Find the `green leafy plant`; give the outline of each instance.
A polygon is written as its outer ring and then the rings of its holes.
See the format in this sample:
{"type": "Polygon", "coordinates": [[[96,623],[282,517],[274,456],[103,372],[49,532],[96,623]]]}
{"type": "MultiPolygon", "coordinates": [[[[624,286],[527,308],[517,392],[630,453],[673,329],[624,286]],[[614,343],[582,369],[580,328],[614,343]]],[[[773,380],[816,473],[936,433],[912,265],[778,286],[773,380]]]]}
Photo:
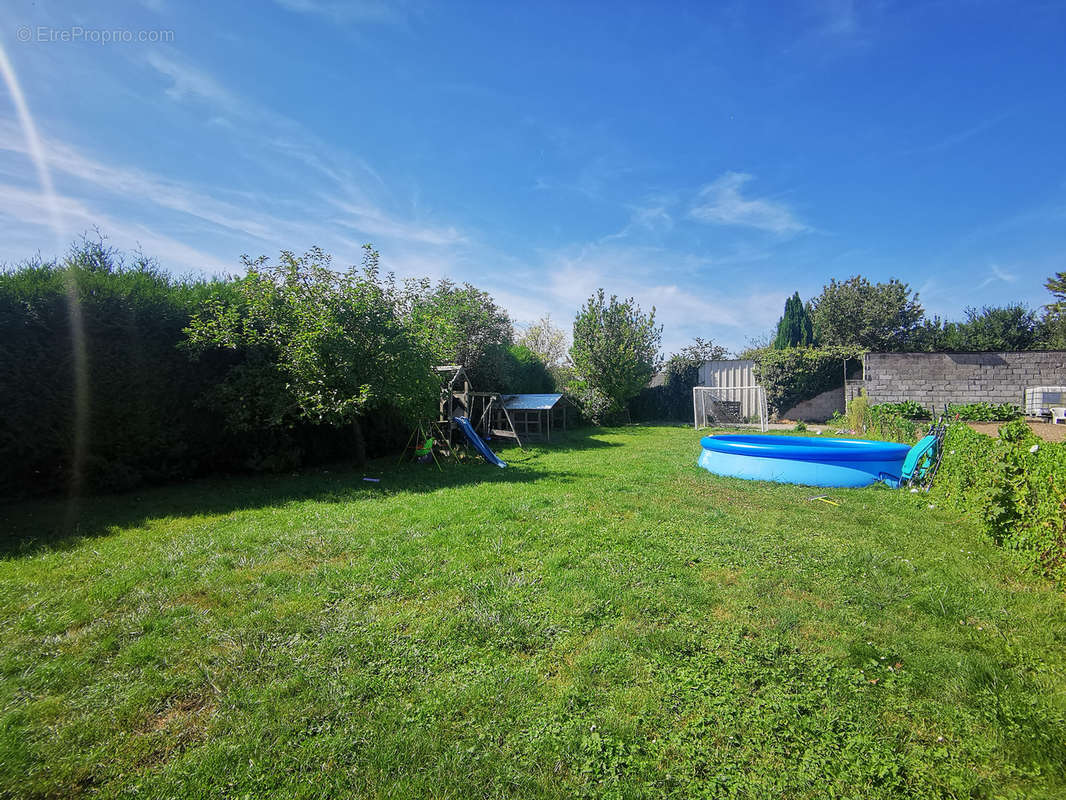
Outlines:
{"type": "Polygon", "coordinates": [[[567,355],[567,339],[565,331],[556,327],[551,320],[550,315],[546,314],[538,320],[527,327],[517,341],[518,345],[526,347],[535,354],[550,368],[559,367],[565,363],[567,355]]]}
{"type": "Polygon", "coordinates": [[[506,311],[498,306],[490,295],[467,283],[459,285],[444,279],[434,284],[428,278],[410,279],[397,286],[391,275],[386,278],[385,291],[403,323],[430,353],[435,364],[461,364],[478,390],[506,390],[509,370],[514,365],[509,350],[513,343],[513,327],[506,311]]]}
{"type": "Polygon", "coordinates": [[[1023,415],[1020,408],[1010,403],[994,404],[982,402],[963,404],[949,404],[947,408],[947,415],[964,421],[987,422],[1015,420],[1023,415]]]}
{"type": "Polygon", "coordinates": [[[895,414],[906,419],[915,420],[927,420],[931,418],[929,410],[919,403],[911,400],[895,403],[882,403],[872,407],[886,414],[895,414]]]}
{"type": "Polygon", "coordinates": [[[866,432],[868,438],[905,443],[911,443],[917,441],[919,430],[916,422],[894,411],[882,410],[878,405],[869,409],[869,421],[866,432]]]}
{"type": "Polygon", "coordinates": [[[507,348],[507,361],[504,377],[504,391],[516,393],[543,393],[554,392],[556,387],[555,378],[549,368],[537,354],[524,345],[515,345],[507,348]]]}
{"type": "Polygon", "coordinates": [[[1060,581],[1066,580],[1066,445],[1041,441],[1022,420],[1016,420],[1001,426],[998,440],[978,433],[963,424],[952,424],[945,440],[945,456],[933,490],[945,505],[978,517],[986,533],[998,544],[1020,553],[1039,570],[1060,581]]]}
{"type": "Polygon", "coordinates": [[[662,366],[663,381],[661,385],[645,387],[628,405],[632,419],[636,421],[669,420],[692,420],[693,406],[692,390],[698,384],[700,368],[704,362],[724,359],[728,355],[726,348],[696,336],[693,342],[670,356],[662,366]]]}
{"type": "Polygon", "coordinates": [[[0,393],[4,413],[0,414],[0,494],[9,496],[81,488],[91,491],[126,490],[142,484],[183,478],[232,465],[232,455],[241,448],[200,403],[206,390],[219,380],[226,366],[213,358],[194,363],[179,349],[185,326],[207,297],[228,291],[223,281],[176,280],[143,255],[127,258],[101,241],[85,240],[58,262],[34,261],[0,272],[0,393]],[[84,446],[75,453],[75,428],[80,417],[84,446]],[[74,366],[79,365],[83,384],[79,390],[74,366]],[[80,414],[73,399],[81,395],[80,414]]]}
{"type": "Polygon", "coordinates": [[[829,425],[846,429],[855,436],[877,440],[910,443],[918,438],[919,429],[915,421],[904,416],[891,404],[870,405],[867,394],[863,391],[849,402],[845,415],[838,415],[829,421],[829,425]]]}

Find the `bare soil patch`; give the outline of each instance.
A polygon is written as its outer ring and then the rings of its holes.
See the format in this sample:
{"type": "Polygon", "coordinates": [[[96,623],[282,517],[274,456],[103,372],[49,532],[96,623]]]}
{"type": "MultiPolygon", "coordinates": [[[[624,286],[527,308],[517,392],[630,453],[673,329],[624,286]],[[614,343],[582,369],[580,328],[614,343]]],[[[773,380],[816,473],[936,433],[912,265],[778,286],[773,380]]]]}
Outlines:
{"type": "MultiPolygon", "coordinates": [[[[1028,425],[1035,434],[1046,441],[1057,442],[1066,441],[1066,425],[1053,425],[1049,423],[1027,421],[1028,425]]],[[[975,431],[993,437],[998,437],[998,430],[1002,423],[984,423],[972,422],[967,424],[975,431]]]]}

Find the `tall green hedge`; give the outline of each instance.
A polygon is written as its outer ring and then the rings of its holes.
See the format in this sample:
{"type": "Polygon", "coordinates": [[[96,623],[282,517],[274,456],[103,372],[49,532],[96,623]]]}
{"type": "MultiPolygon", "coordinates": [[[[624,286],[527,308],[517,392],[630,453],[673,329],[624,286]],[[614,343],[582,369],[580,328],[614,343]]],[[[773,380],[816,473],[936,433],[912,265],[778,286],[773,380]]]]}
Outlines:
{"type": "Polygon", "coordinates": [[[857,348],[844,346],[826,347],[801,347],[782,349],[764,348],[753,353],[756,378],[766,391],[767,403],[772,414],[777,415],[802,402],[843,384],[844,378],[844,360],[848,359],[849,375],[860,369],[863,351],[857,348]]]}
{"type": "Polygon", "coordinates": [[[75,370],[79,353],[84,353],[86,459],[81,477],[88,489],[126,488],[142,482],[171,479],[197,472],[208,453],[224,445],[220,424],[196,401],[222,365],[216,360],[194,365],[178,348],[192,312],[208,294],[223,290],[222,284],[174,281],[144,260],[118,268],[112,254],[97,244],[78,249],[63,266],[39,263],[0,276],[0,384],[3,388],[4,410],[0,417],[0,481],[6,494],[56,490],[67,486],[74,476],[72,466],[75,419],[75,370]]]}
{"type": "Polygon", "coordinates": [[[960,423],[952,424],[945,441],[945,455],[932,492],[947,507],[975,516],[989,536],[1000,545],[1019,552],[1039,570],[1061,582],[1066,580],[1066,444],[1045,442],[1034,435],[1027,424],[1019,420],[1001,426],[999,439],[983,435],[960,423]]]}
{"type": "MultiPolygon", "coordinates": [[[[401,360],[395,367],[382,367],[380,338],[366,337],[366,314],[337,313],[347,337],[338,346],[339,337],[315,339],[313,354],[332,369],[377,364],[358,373],[358,384],[377,399],[354,425],[341,425],[326,416],[258,413],[290,399],[270,380],[275,348],[246,344],[245,337],[221,346],[191,347],[189,323],[209,309],[227,309],[235,315],[234,328],[263,332],[238,295],[242,280],[179,280],[142,258],[125,264],[120,255],[99,243],[85,243],[59,263],[30,263],[0,273],[0,497],[68,490],[112,491],[215,472],[290,469],[298,465],[395,451],[406,441],[410,417],[398,409],[416,390],[386,393],[400,367],[413,369],[402,352],[384,354],[401,360]],[[76,459],[76,408],[82,408],[83,454],[76,459]],[[78,365],[85,380],[79,400],[78,365]]],[[[531,352],[510,348],[509,326],[500,326],[484,347],[500,349],[509,385],[503,390],[547,391],[555,384],[550,373],[531,352]]],[[[373,273],[376,300],[366,310],[384,315],[395,299],[391,284],[373,273]]],[[[425,364],[426,380],[418,382],[418,400],[429,409],[435,407],[437,381],[425,364]]],[[[432,332],[410,317],[393,320],[404,335],[427,340],[432,332]]],[[[292,314],[306,316],[316,309],[296,304],[292,314]]],[[[433,295],[423,301],[428,308],[437,298],[433,295]]],[[[300,384],[312,391],[314,380],[300,384]]]]}

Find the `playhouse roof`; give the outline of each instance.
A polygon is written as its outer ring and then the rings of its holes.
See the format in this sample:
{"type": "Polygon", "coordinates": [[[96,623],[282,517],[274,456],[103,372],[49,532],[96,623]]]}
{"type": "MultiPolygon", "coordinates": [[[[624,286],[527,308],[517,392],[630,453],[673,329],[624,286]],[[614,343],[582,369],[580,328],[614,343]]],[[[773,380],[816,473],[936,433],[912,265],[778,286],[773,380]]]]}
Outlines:
{"type": "Polygon", "coordinates": [[[507,410],[551,410],[563,399],[563,394],[552,393],[554,394],[520,394],[502,395],[502,402],[507,410]]]}

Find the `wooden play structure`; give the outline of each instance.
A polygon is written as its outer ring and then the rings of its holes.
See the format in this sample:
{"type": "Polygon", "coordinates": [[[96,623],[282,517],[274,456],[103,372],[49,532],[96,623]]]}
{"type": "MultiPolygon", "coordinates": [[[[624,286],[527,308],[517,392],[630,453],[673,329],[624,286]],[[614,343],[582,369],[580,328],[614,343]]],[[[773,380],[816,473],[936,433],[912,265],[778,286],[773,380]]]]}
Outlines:
{"type": "Polygon", "coordinates": [[[494,392],[479,392],[475,391],[462,365],[443,365],[435,368],[442,381],[438,419],[436,424],[442,444],[446,442],[449,449],[455,444],[458,428],[454,421],[457,416],[466,416],[476,431],[484,437],[513,439],[521,448],[521,442],[511,414],[504,404],[502,395],[494,392]]]}

